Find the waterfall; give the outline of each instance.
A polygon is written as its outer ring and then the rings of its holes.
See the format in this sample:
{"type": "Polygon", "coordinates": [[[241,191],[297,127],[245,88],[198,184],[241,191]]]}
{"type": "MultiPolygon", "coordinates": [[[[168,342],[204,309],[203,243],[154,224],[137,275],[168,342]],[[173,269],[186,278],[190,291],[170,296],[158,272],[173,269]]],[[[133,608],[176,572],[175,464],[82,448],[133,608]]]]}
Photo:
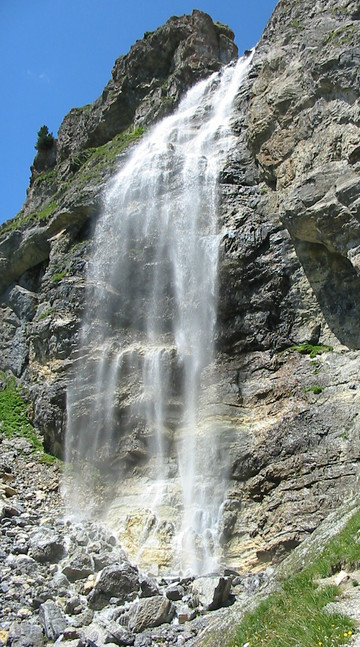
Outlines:
{"type": "Polygon", "coordinates": [[[228,152],[234,144],[231,123],[233,101],[249,65],[249,58],[223,69],[190,89],[175,113],[156,125],[130,153],[105,191],[103,212],[97,225],[87,274],[86,309],[75,367],[76,374],[68,392],[68,429],[66,441],[66,459],[68,466],[67,502],[73,513],[100,515],[115,527],[122,542],[133,558],[153,569],[204,572],[216,567],[220,558],[218,523],[226,491],[227,469],[226,459],[219,456],[219,431],[214,413],[215,389],[214,344],[217,304],[217,272],[220,235],[218,224],[219,173],[228,152]]]}

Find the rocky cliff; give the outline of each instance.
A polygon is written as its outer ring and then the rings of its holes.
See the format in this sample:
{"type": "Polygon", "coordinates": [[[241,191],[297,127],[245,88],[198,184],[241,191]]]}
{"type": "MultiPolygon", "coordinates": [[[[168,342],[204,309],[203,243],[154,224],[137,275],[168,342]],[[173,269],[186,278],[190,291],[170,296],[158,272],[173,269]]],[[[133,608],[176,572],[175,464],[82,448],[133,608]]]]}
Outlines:
{"type": "MultiPolygon", "coordinates": [[[[280,0],[257,48],[249,75],[237,96],[233,127],[238,139],[221,174],[221,222],[223,237],[219,279],[219,305],[216,364],[218,377],[216,415],[225,435],[222,451],[230,456],[230,487],[224,510],[221,536],[226,563],[244,571],[260,570],[283,557],[317,527],[327,514],[358,487],[359,435],[359,253],[360,123],[359,100],[360,20],[359,4],[353,0],[328,0],[308,1],[280,0]]],[[[66,417],[66,390],[76,358],[79,326],[84,309],[85,272],[94,226],[101,211],[101,193],[115,166],[125,160],[129,146],[156,120],[173,110],[187,87],[237,57],[232,31],[196,10],[191,16],[172,18],[162,27],[135,44],[128,55],[117,60],[104,94],[91,105],[72,110],[65,118],[53,147],[35,157],[27,199],[20,215],[0,228],[1,293],[0,368],[17,376],[29,394],[32,421],[42,431],[47,449],[62,455],[66,417]]],[[[141,469],[141,463],[128,472],[128,486],[131,491],[141,469]]],[[[137,438],[127,448],[133,465],[137,438]]]]}

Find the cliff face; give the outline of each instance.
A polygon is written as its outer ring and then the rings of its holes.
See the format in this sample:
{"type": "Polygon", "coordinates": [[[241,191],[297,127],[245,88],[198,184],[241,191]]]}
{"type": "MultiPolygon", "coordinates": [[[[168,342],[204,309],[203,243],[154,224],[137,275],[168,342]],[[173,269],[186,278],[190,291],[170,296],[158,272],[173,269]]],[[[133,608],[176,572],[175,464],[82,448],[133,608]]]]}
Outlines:
{"type": "MultiPolygon", "coordinates": [[[[226,562],[245,569],[261,569],[301,542],[340,501],[358,487],[359,435],[359,288],[360,122],[359,99],[360,15],[357,2],[346,0],[295,1],[280,0],[259,44],[248,79],[237,94],[234,128],[238,139],[221,174],[221,223],[224,231],[219,279],[219,308],[216,363],[219,378],[216,408],[219,424],[225,429],[223,451],[231,457],[229,494],[224,508],[222,539],[226,562]]],[[[112,79],[93,105],[71,111],[60,128],[58,142],[48,153],[35,159],[31,184],[22,212],[0,230],[1,293],[0,368],[14,373],[28,389],[34,423],[43,431],[47,448],[61,455],[66,421],[66,390],[76,353],[79,325],[84,307],[85,271],[93,227],[101,208],[101,193],[116,164],[126,157],[126,149],[147,126],[172,110],[187,87],[237,56],[231,31],[197,10],[190,16],[170,19],[166,25],[134,45],[129,54],[115,62],[112,79]]],[[[133,436],[123,462],[132,465],[138,440],[133,436]]],[[[128,472],[127,486],[131,492],[142,468],[128,472]]]]}

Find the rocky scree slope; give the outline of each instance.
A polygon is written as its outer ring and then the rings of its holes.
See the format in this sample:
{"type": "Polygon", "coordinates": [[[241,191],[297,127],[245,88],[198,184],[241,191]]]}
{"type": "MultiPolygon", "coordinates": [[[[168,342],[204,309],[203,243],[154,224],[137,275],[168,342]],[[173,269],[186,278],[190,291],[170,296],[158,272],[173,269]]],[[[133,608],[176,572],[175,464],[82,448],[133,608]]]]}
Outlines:
{"type": "MultiPolygon", "coordinates": [[[[358,288],[359,212],[359,96],[360,16],[358,2],[346,0],[291,1],[280,0],[257,48],[249,75],[237,96],[233,125],[238,139],[221,174],[221,224],[224,232],[220,265],[216,400],[213,408],[225,430],[223,451],[231,457],[229,494],[225,503],[221,538],[226,562],[239,569],[261,571],[284,556],[318,526],[327,514],[358,487],[359,437],[359,292],[358,288]]],[[[113,78],[101,98],[88,108],[72,111],[61,126],[56,149],[45,159],[35,159],[31,185],[22,213],[0,230],[2,308],[0,336],[2,367],[16,375],[27,388],[32,405],[32,420],[43,431],[47,448],[61,455],[65,425],[66,389],[76,357],[76,342],[83,306],[86,259],[91,247],[91,232],[100,210],[101,190],[114,167],[126,154],[123,149],[150,123],[173,108],[185,87],[236,56],[230,29],[214,24],[206,15],[196,11],[189,17],[170,20],[164,27],[149,35],[114,65],[113,78]],[[166,71],[159,62],[163,38],[169,55],[166,71]]],[[[131,481],[142,467],[136,464],[136,455],[147,456],[142,442],[133,436],[123,460],[131,481]]]]}
{"type": "Polygon", "coordinates": [[[123,646],[148,647],[161,644],[172,645],[192,644],[214,611],[225,604],[232,603],[235,595],[243,596],[256,590],[262,580],[257,576],[239,576],[234,572],[228,571],[219,576],[204,578],[156,578],[147,575],[131,564],[112,533],[92,522],[78,523],[64,520],[63,502],[60,493],[61,469],[56,461],[51,467],[40,461],[25,438],[7,439],[0,433],[0,644],[15,647],[42,647],[46,644],[65,644],[69,647],[102,646],[106,644],[123,646]]]}

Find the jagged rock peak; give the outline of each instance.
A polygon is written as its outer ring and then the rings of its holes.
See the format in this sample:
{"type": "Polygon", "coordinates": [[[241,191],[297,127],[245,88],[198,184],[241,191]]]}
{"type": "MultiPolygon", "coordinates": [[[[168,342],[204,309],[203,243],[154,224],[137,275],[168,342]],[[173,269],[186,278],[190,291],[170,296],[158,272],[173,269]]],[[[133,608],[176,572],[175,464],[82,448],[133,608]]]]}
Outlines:
{"type": "Polygon", "coordinates": [[[152,32],[146,32],[143,39],[136,42],[127,54],[117,59],[112,70],[112,78],[106,86],[102,94],[92,105],[72,109],[59,128],[57,151],[57,162],[62,161],[72,153],[77,152],[89,147],[102,145],[132,124],[138,125],[148,125],[172,110],[186,89],[200,79],[237,57],[237,48],[233,41],[234,34],[229,27],[212,21],[209,15],[199,10],[194,10],[191,15],[173,16],[161,27],[152,32]]]}

